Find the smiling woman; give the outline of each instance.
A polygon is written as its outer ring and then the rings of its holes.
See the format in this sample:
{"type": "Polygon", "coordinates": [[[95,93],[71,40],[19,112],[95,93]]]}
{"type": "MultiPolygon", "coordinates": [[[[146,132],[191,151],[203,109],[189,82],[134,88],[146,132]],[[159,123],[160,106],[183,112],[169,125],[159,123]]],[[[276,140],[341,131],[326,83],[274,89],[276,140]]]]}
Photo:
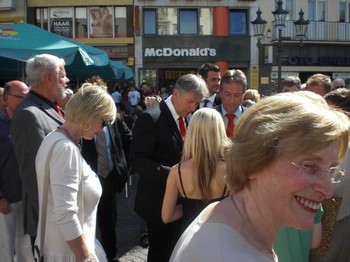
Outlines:
{"type": "Polygon", "coordinates": [[[232,261],[232,256],[238,261],[277,261],[277,256],[273,249],[274,239],[279,230],[287,226],[294,227],[301,230],[309,230],[313,228],[315,215],[322,201],[332,196],[333,190],[334,170],[341,171],[336,166],[344,157],[347,149],[350,130],[350,123],[347,117],[340,111],[330,108],[321,97],[315,99],[315,94],[305,91],[291,93],[284,93],[263,99],[245,111],[235,125],[233,144],[228,151],[225,158],[227,165],[227,183],[230,189],[234,192],[232,196],[221,201],[210,205],[194,220],[181,237],[174,250],[170,261],[232,261]]]}

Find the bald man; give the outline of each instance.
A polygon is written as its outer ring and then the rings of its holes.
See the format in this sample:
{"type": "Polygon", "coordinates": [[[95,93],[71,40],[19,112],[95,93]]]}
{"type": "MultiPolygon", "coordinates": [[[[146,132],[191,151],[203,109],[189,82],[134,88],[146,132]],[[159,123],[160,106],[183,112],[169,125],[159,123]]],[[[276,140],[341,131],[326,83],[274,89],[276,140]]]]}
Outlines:
{"type": "Polygon", "coordinates": [[[0,114],[0,196],[0,226],[1,230],[0,239],[0,261],[13,261],[15,251],[17,261],[26,261],[31,255],[31,248],[29,236],[24,234],[21,185],[21,181],[18,170],[18,166],[10,136],[10,121],[17,106],[22,102],[29,90],[26,84],[20,81],[14,80],[5,84],[3,97],[6,107],[0,114]]]}
{"type": "Polygon", "coordinates": [[[0,112],[1,112],[6,108],[6,104],[3,98],[4,88],[2,87],[0,87],[0,112]]]}

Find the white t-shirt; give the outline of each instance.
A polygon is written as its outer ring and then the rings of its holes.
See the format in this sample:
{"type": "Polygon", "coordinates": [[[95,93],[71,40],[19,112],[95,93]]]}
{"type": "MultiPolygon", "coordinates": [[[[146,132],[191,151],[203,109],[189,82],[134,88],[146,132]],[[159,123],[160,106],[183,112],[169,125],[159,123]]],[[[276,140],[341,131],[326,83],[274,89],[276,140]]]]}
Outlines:
{"type": "Polygon", "coordinates": [[[116,104],[120,104],[121,100],[121,96],[120,92],[116,91],[114,91],[111,95],[113,99],[116,104]]]}

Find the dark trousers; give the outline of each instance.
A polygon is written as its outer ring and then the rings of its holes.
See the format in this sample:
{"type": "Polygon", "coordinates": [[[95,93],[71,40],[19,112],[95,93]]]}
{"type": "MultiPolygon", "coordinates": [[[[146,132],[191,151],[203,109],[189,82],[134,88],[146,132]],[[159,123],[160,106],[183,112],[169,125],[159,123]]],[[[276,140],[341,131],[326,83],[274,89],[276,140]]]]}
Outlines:
{"type": "Polygon", "coordinates": [[[117,219],[117,208],[116,191],[117,193],[116,184],[117,184],[116,177],[116,170],[115,168],[108,174],[109,175],[105,178],[99,176],[102,188],[102,194],[98,205],[97,216],[98,225],[101,233],[101,243],[106,253],[108,261],[112,261],[112,260],[117,254],[117,239],[116,235],[117,219]]]}
{"type": "Polygon", "coordinates": [[[147,261],[150,262],[168,262],[175,246],[180,236],[181,232],[181,225],[180,221],[178,221],[168,224],[154,225],[147,223],[148,234],[149,246],[147,261]]]}

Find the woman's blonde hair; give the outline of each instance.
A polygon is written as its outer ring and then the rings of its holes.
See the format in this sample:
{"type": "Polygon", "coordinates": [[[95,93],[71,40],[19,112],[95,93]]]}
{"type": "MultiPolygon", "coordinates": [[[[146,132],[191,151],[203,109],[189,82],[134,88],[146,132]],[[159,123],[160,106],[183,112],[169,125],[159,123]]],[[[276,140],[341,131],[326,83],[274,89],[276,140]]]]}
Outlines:
{"type": "Polygon", "coordinates": [[[203,108],[196,111],[191,118],[183,149],[182,160],[183,161],[193,158],[193,167],[194,173],[198,178],[198,182],[202,196],[204,200],[210,200],[211,196],[210,183],[216,172],[218,162],[224,158],[226,148],[231,144],[231,141],[227,138],[224,123],[221,115],[217,110],[209,108],[203,108]]]}
{"type": "Polygon", "coordinates": [[[114,122],[116,115],[116,109],[115,104],[111,96],[102,88],[96,84],[84,83],[79,89],[70,99],[67,104],[65,110],[65,118],[75,123],[84,124],[91,124],[92,121],[101,120],[114,122]]]}
{"type": "Polygon", "coordinates": [[[327,105],[324,99],[307,91],[292,92],[284,93],[262,99],[244,112],[235,125],[235,134],[233,138],[233,144],[226,155],[227,171],[227,181],[234,191],[239,191],[248,185],[248,179],[249,175],[258,170],[262,170],[278,158],[282,156],[297,156],[301,154],[308,154],[323,149],[336,140],[340,141],[339,160],[343,159],[347,150],[350,127],[350,123],[348,117],[341,112],[327,105]]]}

